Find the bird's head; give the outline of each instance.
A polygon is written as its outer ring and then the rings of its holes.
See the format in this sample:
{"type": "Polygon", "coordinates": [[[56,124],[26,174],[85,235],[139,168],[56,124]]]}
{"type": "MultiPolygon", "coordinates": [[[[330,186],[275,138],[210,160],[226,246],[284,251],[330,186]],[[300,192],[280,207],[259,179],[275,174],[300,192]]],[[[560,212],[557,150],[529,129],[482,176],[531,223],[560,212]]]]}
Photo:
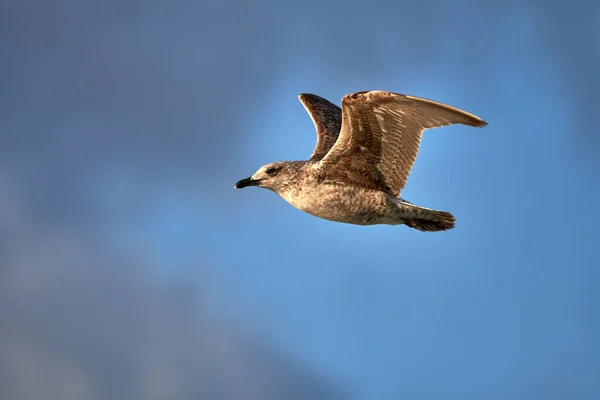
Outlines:
{"type": "Polygon", "coordinates": [[[258,169],[255,174],[248,178],[243,179],[237,182],[234,187],[235,189],[239,189],[250,186],[255,186],[265,188],[273,191],[278,192],[289,184],[295,177],[299,169],[297,164],[293,162],[276,162],[267,164],[258,169]]]}

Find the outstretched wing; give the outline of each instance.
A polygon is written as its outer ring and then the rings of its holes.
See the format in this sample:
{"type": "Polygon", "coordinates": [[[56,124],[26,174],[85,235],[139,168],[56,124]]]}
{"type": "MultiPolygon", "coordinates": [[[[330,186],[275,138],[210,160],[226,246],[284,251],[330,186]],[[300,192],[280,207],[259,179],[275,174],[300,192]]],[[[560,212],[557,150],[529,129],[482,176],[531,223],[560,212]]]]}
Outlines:
{"type": "Polygon", "coordinates": [[[319,168],[327,173],[327,179],[348,182],[358,186],[384,191],[396,197],[404,187],[417,155],[423,130],[459,123],[477,127],[487,126],[485,121],[460,109],[434,101],[416,97],[382,91],[370,91],[346,95],[342,100],[342,126],[339,139],[319,164],[319,168]]]}
{"type": "Polygon", "coordinates": [[[342,123],[342,112],[341,108],[325,99],[313,94],[300,94],[298,97],[313,121],[317,135],[317,141],[316,146],[310,158],[313,161],[318,161],[322,159],[334,145],[340,132],[342,123]]]}

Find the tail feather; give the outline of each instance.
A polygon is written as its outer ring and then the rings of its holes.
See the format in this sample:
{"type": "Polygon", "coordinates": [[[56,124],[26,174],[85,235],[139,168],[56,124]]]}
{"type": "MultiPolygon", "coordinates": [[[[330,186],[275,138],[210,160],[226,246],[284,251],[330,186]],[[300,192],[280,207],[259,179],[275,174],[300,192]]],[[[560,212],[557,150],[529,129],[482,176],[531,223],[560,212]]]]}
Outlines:
{"type": "Polygon", "coordinates": [[[412,228],[422,231],[432,232],[449,230],[455,227],[455,218],[451,213],[447,212],[420,207],[403,201],[401,208],[405,212],[406,216],[404,224],[412,228]]]}
{"type": "Polygon", "coordinates": [[[410,219],[405,222],[405,225],[418,230],[423,231],[433,232],[438,231],[444,231],[449,230],[455,227],[455,219],[453,215],[447,212],[442,211],[438,211],[436,214],[438,219],[437,221],[433,220],[421,219],[418,218],[414,219],[410,219]]]}

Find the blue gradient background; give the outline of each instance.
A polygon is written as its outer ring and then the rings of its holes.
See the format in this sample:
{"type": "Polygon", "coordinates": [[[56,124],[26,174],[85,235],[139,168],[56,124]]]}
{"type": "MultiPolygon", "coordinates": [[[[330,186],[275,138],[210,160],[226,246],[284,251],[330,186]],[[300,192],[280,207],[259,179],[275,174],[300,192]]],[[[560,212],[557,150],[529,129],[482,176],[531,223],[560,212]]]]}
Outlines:
{"type": "Polygon", "coordinates": [[[6,1],[0,7],[0,391],[1,399],[459,399],[600,399],[600,264],[598,254],[600,140],[597,123],[600,59],[600,3],[591,1],[416,2],[138,1],[6,1]],[[267,162],[308,158],[316,141],[312,123],[295,96],[311,91],[338,103],[344,93],[376,89],[406,93],[452,104],[484,118],[491,125],[483,130],[457,126],[425,132],[419,156],[403,196],[416,204],[454,212],[458,227],[446,233],[428,234],[401,227],[360,227],[323,221],[296,210],[270,192],[252,189],[234,192],[233,184],[267,162]]]}

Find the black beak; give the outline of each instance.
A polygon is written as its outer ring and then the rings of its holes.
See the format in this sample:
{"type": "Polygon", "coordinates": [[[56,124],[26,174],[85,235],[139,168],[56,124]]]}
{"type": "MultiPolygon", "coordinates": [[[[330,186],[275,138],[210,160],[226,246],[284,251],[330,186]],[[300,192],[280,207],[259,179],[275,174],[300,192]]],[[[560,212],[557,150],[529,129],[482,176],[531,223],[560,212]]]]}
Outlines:
{"type": "Polygon", "coordinates": [[[249,186],[255,186],[261,181],[259,180],[254,180],[251,178],[246,178],[237,182],[234,187],[236,189],[240,189],[249,186]]]}

